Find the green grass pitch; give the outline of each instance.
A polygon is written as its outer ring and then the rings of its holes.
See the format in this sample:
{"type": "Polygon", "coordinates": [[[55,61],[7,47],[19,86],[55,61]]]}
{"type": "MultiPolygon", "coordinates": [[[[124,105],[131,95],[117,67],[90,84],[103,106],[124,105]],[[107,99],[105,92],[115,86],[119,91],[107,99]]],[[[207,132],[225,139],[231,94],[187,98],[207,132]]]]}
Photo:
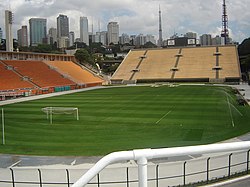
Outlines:
{"type": "MultiPolygon", "coordinates": [[[[6,145],[0,145],[0,153],[39,155],[72,155],[85,156],[104,155],[113,151],[128,150],[142,148],[154,148],[205,144],[220,141],[249,132],[250,106],[240,106],[237,104],[236,97],[231,88],[224,87],[204,86],[182,86],[171,88],[167,86],[154,87],[146,86],[134,87],[107,88],[60,96],[9,105],[4,106],[5,116],[5,129],[6,145]],[[80,119],[78,122],[73,115],[53,115],[53,124],[51,125],[42,111],[41,108],[50,106],[57,107],[79,107],[80,119]]],[[[0,132],[2,135],[2,127],[0,132]]]]}

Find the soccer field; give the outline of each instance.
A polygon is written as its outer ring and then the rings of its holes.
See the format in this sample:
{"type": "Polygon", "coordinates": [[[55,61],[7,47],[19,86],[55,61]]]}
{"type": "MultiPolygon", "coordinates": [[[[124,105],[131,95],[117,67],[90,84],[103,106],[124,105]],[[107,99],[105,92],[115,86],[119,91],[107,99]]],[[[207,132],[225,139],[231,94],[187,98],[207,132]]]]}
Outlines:
{"type": "Polygon", "coordinates": [[[250,117],[249,113],[250,111],[250,106],[239,106],[236,100],[236,96],[233,92],[231,88],[226,87],[204,86],[183,86],[173,87],[163,86],[157,87],[142,86],[138,87],[133,87],[107,88],[66,95],[26,102],[8,105],[4,106],[5,118],[5,137],[6,145],[0,145],[0,152],[14,154],[45,155],[60,155],[85,156],[104,155],[113,151],[128,150],[142,148],[153,148],[192,145],[212,143],[234,137],[249,132],[250,128],[248,124],[250,117]],[[40,110],[44,107],[78,107],[80,118],[78,122],[73,115],[57,114],[53,115],[53,124],[46,118],[46,114],[40,110]]]}

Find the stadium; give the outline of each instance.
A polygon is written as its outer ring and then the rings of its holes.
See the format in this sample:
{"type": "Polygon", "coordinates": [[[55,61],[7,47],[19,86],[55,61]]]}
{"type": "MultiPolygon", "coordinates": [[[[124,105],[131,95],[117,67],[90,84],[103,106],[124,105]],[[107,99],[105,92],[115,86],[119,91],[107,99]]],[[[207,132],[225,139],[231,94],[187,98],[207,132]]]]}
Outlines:
{"type": "Polygon", "coordinates": [[[0,170],[0,186],[70,186],[75,182],[96,162],[102,157],[113,152],[130,154],[130,150],[135,150],[132,156],[127,156],[122,160],[116,160],[115,164],[105,169],[96,175],[89,181],[87,186],[137,186],[141,176],[137,172],[137,165],[142,166],[147,165],[147,182],[149,186],[159,186],[200,185],[218,181],[222,178],[228,178],[248,173],[249,157],[249,145],[239,148],[233,148],[228,144],[223,144],[224,153],[210,153],[203,151],[201,146],[219,142],[226,142],[247,140],[248,136],[240,136],[249,133],[248,121],[250,117],[248,102],[249,97],[248,86],[243,90],[240,84],[241,74],[236,45],[227,46],[195,47],[161,49],[131,50],[116,71],[110,80],[105,80],[100,75],[75,61],[74,56],[15,52],[0,52],[0,73],[2,120],[2,129],[1,160],[5,160],[0,170]],[[167,149],[167,156],[148,156],[148,161],[135,159],[140,155],[151,151],[144,149],[157,150],[167,149]],[[169,149],[176,149],[183,146],[188,146],[185,151],[174,156],[169,156],[169,149]]]}

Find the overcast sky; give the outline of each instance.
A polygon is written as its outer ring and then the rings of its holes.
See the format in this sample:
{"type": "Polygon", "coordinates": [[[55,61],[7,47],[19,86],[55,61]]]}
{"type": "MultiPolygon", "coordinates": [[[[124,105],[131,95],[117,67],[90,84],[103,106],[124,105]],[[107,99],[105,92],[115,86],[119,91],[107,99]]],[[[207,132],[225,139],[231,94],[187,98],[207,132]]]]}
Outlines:
{"type": "MultiPolygon", "coordinates": [[[[16,36],[16,30],[23,25],[28,25],[28,19],[36,17],[43,18],[47,18],[47,28],[56,27],[56,17],[60,14],[68,15],[70,22],[70,31],[74,31],[77,37],[79,37],[79,22],[80,16],[84,16],[88,17],[89,23],[89,31],[94,25],[94,32],[98,31],[98,22],[100,22],[100,30],[107,30],[107,24],[110,20],[119,22],[120,28],[120,36],[122,33],[135,34],[154,34],[158,39],[158,15],[159,5],[161,6],[162,16],[162,26],[164,39],[172,36],[175,32],[180,35],[190,31],[199,33],[198,35],[209,33],[214,36],[220,34],[221,28],[222,0],[0,0],[0,26],[4,31],[4,10],[11,8],[14,14],[14,21],[13,28],[14,36],[16,36]]],[[[230,37],[239,42],[246,38],[250,37],[250,13],[249,9],[250,5],[250,0],[226,0],[229,20],[230,37]]]]}

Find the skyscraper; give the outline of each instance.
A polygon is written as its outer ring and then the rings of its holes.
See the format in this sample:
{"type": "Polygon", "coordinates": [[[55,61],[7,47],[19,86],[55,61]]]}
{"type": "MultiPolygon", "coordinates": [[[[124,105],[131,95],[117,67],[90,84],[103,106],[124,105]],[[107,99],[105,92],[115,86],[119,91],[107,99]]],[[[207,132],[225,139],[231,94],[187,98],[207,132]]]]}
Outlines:
{"type": "Polygon", "coordinates": [[[100,41],[103,45],[107,45],[107,31],[104,31],[100,32],[100,41]]]}
{"type": "Polygon", "coordinates": [[[204,35],[200,36],[200,44],[203,46],[208,46],[212,44],[212,38],[210,34],[202,34],[204,35]]]}
{"type": "Polygon", "coordinates": [[[136,46],[140,46],[145,44],[145,36],[142,34],[140,34],[136,36],[135,40],[135,44],[136,46]]]}
{"type": "Polygon", "coordinates": [[[63,48],[67,48],[69,45],[69,37],[65,37],[67,36],[58,38],[58,48],[63,49],[63,48]]]}
{"type": "Polygon", "coordinates": [[[57,18],[57,38],[59,39],[61,37],[69,37],[69,20],[67,16],[65,15],[59,15],[57,18]]]}
{"type": "Polygon", "coordinates": [[[27,26],[25,25],[26,26],[22,26],[21,29],[20,28],[17,32],[18,42],[19,46],[26,47],[28,46],[28,35],[27,26]]]}
{"type": "Polygon", "coordinates": [[[100,41],[100,35],[101,33],[100,32],[96,32],[96,34],[91,36],[93,36],[93,38],[92,42],[94,42],[99,43],[100,41]]]}
{"type": "Polygon", "coordinates": [[[107,26],[108,36],[108,46],[110,43],[117,44],[118,44],[119,40],[119,24],[116,22],[109,22],[107,26]]]}
{"type": "Polygon", "coordinates": [[[57,29],[52,27],[52,28],[49,29],[48,38],[48,43],[52,45],[56,42],[57,42],[57,29]]]}
{"type": "Polygon", "coordinates": [[[212,45],[222,45],[224,40],[223,39],[221,36],[217,35],[216,37],[212,38],[212,45]]]}
{"type": "Polygon", "coordinates": [[[47,43],[46,41],[47,31],[47,20],[42,18],[32,18],[29,20],[30,32],[30,46],[37,46],[38,44],[47,43]]]}
{"type": "Polygon", "coordinates": [[[6,41],[6,51],[12,52],[13,50],[13,41],[12,30],[13,16],[12,12],[8,10],[5,10],[5,27],[6,33],[5,31],[6,41]]]}
{"type": "Polygon", "coordinates": [[[73,46],[74,44],[75,38],[75,34],[72,30],[69,34],[69,46],[73,46]]]}
{"type": "Polygon", "coordinates": [[[128,34],[124,33],[119,37],[119,40],[120,44],[125,44],[130,42],[130,38],[128,34]]]}
{"type": "Polygon", "coordinates": [[[88,21],[87,17],[80,17],[80,38],[81,42],[83,42],[87,45],[89,45],[89,36],[88,25],[88,21]]]}

